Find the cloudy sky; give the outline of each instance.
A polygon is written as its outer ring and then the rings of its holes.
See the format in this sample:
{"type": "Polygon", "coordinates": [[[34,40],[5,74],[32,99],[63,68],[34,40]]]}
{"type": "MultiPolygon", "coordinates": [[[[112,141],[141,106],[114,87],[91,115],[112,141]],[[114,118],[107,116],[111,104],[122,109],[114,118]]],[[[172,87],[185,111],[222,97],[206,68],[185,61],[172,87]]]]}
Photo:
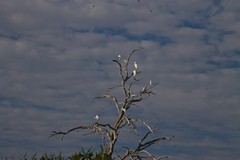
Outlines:
{"type": "MultiPolygon", "coordinates": [[[[78,133],[69,135],[62,141],[58,138],[47,139],[52,130],[65,130],[75,126],[94,123],[94,116],[99,113],[102,123],[112,119],[116,115],[107,101],[99,101],[93,98],[101,95],[106,89],[119,83],[119,76],[116,64],[111,61],[120,53],[124,58],[135,48],[143,48],[133,57],[142,72],[142,85],[151,80],[160,84],[154,89],[157,94],[145,100],[129,113],[133,116],[142,117],[149,125],[160,128],[159,134],[177,137],[172,144],[161,144],[152,149],[165,154],[170,154],[173,160],[217,160],[237,160],[240,155],[240,65],[240,2],[236,0],[139,0],[77,0],[1,0],[0,5],[0,132],[0,156],[9,156],[22,157],[27,151],[29,155],[47,153],[62,153],[67,155],[77,151],[81,146],[97,148],[99,138],[94,136],[82,136],[78,133]]],[[[123,143],[130,140],[122,138],[123,143]]]]}

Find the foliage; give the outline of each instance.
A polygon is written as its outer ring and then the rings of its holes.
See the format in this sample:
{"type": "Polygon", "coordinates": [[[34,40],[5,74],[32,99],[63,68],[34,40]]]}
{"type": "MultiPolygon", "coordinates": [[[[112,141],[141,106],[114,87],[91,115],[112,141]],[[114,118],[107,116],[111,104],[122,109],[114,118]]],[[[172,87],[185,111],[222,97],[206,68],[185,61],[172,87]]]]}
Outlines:
{"type": "MultiPolygon", "coordinates": [[[[87,150],[85,150],[82,148],[80,152],[72,154],[71,156],[67,157],[62,156],[61,152],[59,155],[51,154],[44,154],[39,157],[35,154],[29,158],[28,159],[27,155],[26,153],[20,160],[110,160],[109,156],[104,153],[102,149],[100,152],[93,153],[95,152],[91,149],[87,150]]],[[[0,160],[17,160],[16,158],[12,157],[11,158],[5,157],[1,157],[0,160]]]]}
{"type": "Polygon", "coordinates": [[[95,153],[94,155],[94,151],[91,149],[90,149],[86,151],[82,148],[82,151],[78,153],[73,154],[70,158],[69,156],[69,160],[81,160],[79,159],[84,160],[109,160],[111,159],[102,149],[99,153],[95,153]]]}

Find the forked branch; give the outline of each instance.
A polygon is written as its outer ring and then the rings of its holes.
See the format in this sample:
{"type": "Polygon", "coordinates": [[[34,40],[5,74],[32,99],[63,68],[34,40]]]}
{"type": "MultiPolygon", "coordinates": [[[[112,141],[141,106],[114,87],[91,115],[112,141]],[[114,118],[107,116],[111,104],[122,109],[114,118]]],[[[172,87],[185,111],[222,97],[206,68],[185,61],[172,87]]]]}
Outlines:
{"type": "Polygon", "coordinates": [[[155,128],[152,133],[151,131],[150,131],[145,134],[142,139],[140,139],[138,144],[136,148],[135,149],[131,149],[127,147],[123,147],[126,149],[127,149],[124,155],[122,156],[118,155],[118,157],[122,160],[126,159],[128,156],[131,159],[146,159],[159,160],[165,158],[170,158],[169,156],[165,156],[155,157],[153,154],[146,150],[149,147],[157,143],[158,143],[163,140],[171,140],[175,137],[169,137],[163,136],[165,137],[160,137],[149,140],[145,142],[144,142],[148,137],[149,135],[154,133],[156,130],[155,128]]]}

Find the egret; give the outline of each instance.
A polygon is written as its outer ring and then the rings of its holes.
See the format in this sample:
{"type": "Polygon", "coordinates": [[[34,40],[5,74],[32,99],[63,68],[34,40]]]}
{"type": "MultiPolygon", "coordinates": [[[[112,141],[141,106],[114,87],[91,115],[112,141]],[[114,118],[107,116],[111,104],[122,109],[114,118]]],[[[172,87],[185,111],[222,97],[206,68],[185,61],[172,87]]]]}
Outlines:
{"type": "Polygon", "coordinates": [[[145,92],[146,91],[146,87],[144,86],[141,91],[141,92],[145,92]]]}
{"type": "Polygon", "coordinates": [[[97,115],[94,117],[96,120],[97,122],[99,120],[99,116],[97,115]]]}
{"type": "Polygon", "coordinates": [[[149,84],[150,82],[150,87],[152,85],[152,81],[150,80],[149,84]]]}
{"type": "Polygon", "coordinates": [[[133,76],[135,77],[137,73],[137,71],[135,70],[133,70],[133,76]]]}
{"type": "Polygon", "coordinates": [[[131,95],[131,97],[136,97],[136,94],[132,94],[134,95],[131,95]]]}
{"type": "Polygon", "coordinates": [[[118,59],[121,59],[121,55],[118,55],[118,59]]]}
{"type": "Polygon", "coordinates": [[[125,107],[124,109],[123,107],[122,110],[125,114],[126,110],[125,107]]]}
{"type": "Polygon", "coordinates": [[[134,66],[136,70],[138,67],[136,62],[134,62],[134,66]]]}

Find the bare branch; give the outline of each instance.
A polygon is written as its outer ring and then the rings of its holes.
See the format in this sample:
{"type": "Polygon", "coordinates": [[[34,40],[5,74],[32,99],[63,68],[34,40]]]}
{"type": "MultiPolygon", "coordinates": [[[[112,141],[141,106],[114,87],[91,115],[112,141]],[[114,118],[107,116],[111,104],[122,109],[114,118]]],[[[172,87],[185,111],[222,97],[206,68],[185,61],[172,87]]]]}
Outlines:
{"type": "Polygon", "coordinates": [[[125,79],[124,75],[123,74],[122,67],[121,63],[117,60],[111,60],[114,62],[118,64],[119,66],[119,72],[122,80],[125,79]]]}
{"type": "Polygon", "coordinates": [[[143,159],[149,158],[153,160],[159,160],[165,158],[171,158],[168,156],[162,156],[157,158],[152,154],[149,151],[145,150],[147,148],[154,144],[155,144],[161,141],[162,140],[172,140],[172,138],[166,137],[159,137],[148,141],[144,143],[143,142],[152,132],[148,131],[139,142],[137,148],[135,149],[131,149],[127,147],[122,147],[126,149],[128,149],[127,150],[123,156],[119,156],[121,160],[123,160],[127,158],[128,157],[130,157],[130,159],[136,159],[134,158],[143,159]]]}
{"type": "Polygon", "coordinates": [[[117,87],[121,87],[121,85],[116,85],[116,86],[108,88],[107,91],[107,93],[114,89],[119,88],[117,87]]]}
{"type": "Polygon", "coordinates": [[[113,129],[113,127],[109,124],[102,124],[95,122],[97,123],[95,123],[92,125],[85,126],[81,126],[75,127],[65,132],[61,131],[53,131],[49,138],[53,137],[54,136],[60,135],[62,136],[61,139],[63,139],[65,135],[66,135],[74,131],[79,131],[77,130],[84,129],[84,130],[89,129],[89,130],[93,131],[87,134],[94,134],[92,133],[101,134],[105,134],[109,135],[109,131],[105,128],[107,127],[109,129],[113,129]]]}
{"type": "Polygon", "coordinates": [[[118,112],[119,112],[119,103],[117,98],[116,97],[109,94],[104,94],[106,95],[95,97],[98,99],[111,98],[114,102],[118,112]]]}
{"type": "Polygon", "coordinates": [[[53,131],[49,138],[50,138],[57,135],[62,135],[62,139],[61,137],[62,140],[64,136],[74,131],[81,129],[89,129],[92,127],[90,126],[78,126],[80,127],[76,127],[69,130],[65,132],[59,131],[60,132],[54,131],[53,131]]]}

